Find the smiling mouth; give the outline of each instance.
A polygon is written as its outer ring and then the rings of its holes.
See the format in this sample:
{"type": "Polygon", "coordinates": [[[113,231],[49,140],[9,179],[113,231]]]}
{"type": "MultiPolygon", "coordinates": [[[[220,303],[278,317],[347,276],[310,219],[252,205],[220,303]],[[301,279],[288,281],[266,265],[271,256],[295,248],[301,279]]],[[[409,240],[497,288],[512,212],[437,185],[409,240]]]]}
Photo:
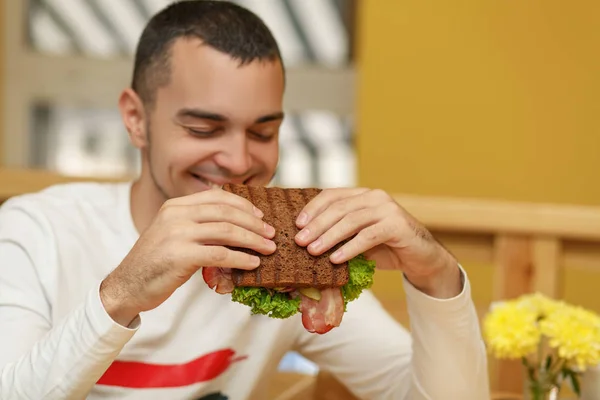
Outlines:
{"type": "Polygon", "coordinates": [[[211,188],[217,188],[221,189],[223,185],[215,183],[204,178],[200,176],[193,173],[190,174],[196,179],[200,181],[206,185],[211,188]]]}

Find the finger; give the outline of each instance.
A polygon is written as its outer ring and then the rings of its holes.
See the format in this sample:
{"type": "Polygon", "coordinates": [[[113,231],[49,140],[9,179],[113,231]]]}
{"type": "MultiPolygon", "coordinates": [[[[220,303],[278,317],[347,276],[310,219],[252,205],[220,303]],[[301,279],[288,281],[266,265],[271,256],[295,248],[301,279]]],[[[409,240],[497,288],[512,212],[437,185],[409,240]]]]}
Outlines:
{"type": "Polygon", "coordinates": [[[338,189],[328,189],[321,192],[308,203],[299,214],[297,218],[296,223],[299,228],[303,228],[316,216],[325,210],[328,206],[337,201],[360,194],[367,192],[369,189],[361,188],[340,188],[338,189]]]}
{"type": "Polygon", "coordinates": [[[378,218],[371,209],[363,209],[346,215],[320,236],[314,241],[308,245],[307,249],[309,253],[316,256],[320,255],[329,250],[339,243],[351,237],[367,227],[376,223],[378,218]]]}
{"type": "Polygon", "coordinates": [[[379,223],[368,227],[359,232],[355,237],[346,243],[333,253],[330,257],[331,262],[336,263],[343,263],[369,250],[378,245],[386,242],[391,239],[390,233],[390,229],[385,226],[384,223],[379,223]]]}
{"type": "Polygon", "coordinates": [[[272,238],[275,234],[275,228],[256,216],[227,204],[199,204],[201,205],[181,206],[186,208],[185,215],[193,221],[198,223],[221,222],[225,222],[233,224],[262,236],[268,238],[272,238]]]}
{"type": "Polygon", "coordinates": [[[315,216],[296,236],[296,241],[300,246],[305,246],[314,241],[324,233],[330,229],[347,215],[353,212],[368,208],[372,209],[374,204],[376,205],[371,197],[370,193],[361,192],[350,197],[344,197],[332,203],[325,209],[315,216]]]}
{"type": "Polygon", "coordinates": [[[191,264],[201,267],[213,267],[230,268],[248,270],[256,269],[260,264],[260,258],[254,255],[251,255],[241,251],[229,249],[222,246],[202,246],[201,249],[195,248],[189,252],[191,264]]]}
{"type": "Polygon", "coordinates": [[[248,200],[242,197],[218,188],[212,188],[214,189],[207,190],[190,195],[168,200],[163,207],[182,205],[181,206],[189,205],[208,204],[227,204],[231,206],[255,215],[260,218],[264,217],[264,213],[256,207],[248,200]]]}
{"type": "Polygon", "coordinates": [[[230,223],[222,222],[212,222],[199,225],[192,225],[190,228],[190,233],[194,241],[204,245],[216,245],[229,246],[250,249],[265,255],[275,252],[276,246],[274,242],[255,233],[230,223]]]}

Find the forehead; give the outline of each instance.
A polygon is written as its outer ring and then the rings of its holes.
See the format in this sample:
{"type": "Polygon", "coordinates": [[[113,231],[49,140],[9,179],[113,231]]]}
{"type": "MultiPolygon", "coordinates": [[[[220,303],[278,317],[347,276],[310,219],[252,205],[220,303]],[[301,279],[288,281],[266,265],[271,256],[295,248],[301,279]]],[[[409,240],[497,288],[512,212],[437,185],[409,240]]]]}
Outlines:
{"type": "Polygon", "coordinates": [[[158,90],[157,99],[166,101],[173,106],[205,109],[226,114],[247,115],[250,119],[259,114],[271,113],[281,111],[284,91],[284,77],[280,61],[256,60],[244,65],[230,56],[204,44],[199,39],[178,39],[172,46],[170,61],[170,83],[158,90]]]}

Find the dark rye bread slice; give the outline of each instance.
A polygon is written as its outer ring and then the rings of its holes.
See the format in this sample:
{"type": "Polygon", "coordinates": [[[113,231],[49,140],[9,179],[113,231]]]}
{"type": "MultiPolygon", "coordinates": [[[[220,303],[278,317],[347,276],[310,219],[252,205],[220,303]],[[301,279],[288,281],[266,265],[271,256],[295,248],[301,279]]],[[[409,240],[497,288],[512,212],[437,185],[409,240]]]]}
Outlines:
{"type": "Polygon", "coordinates": [[[264,213],[263,220],[275,228],[276,232],[273,239],[277,246],[277,250],[273,254],[265,256],[249,249],[235,249],[259,256],[261,260],[261,265],[253,271],[237,270],[232,270],[232,278],[235,286],[275,288],[292,287],[313,287],[319,289],[344,286],[348,281],[348,263],[334,264],[330,262],[329,257],[341,244],[319,256],[311,256],[305,247],[298,246],[294,239],[299,230],[295,223],[297,217],[306,204],[322,190],[313,188],[301,189],[266,188],[267,187],[226,184],[222,189],[247,199],[264,213]]]}

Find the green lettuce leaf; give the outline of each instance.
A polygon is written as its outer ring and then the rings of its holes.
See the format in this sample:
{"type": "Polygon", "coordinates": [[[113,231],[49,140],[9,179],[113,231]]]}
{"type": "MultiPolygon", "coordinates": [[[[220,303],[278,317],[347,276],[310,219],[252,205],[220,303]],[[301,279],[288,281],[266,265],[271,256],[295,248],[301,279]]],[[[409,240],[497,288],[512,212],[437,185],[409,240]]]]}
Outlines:
{"type": "Polygon", "coordinates": [[[274,292],[271,294],[266,288],[244,287],[235,287],[232,293],[232,300],[239,303],[244,304],[250,307],[252,314],[259,314],[268,315],[268,317],[285,319],[299,312],[300,298],[294,299],[290,298],[287,294],[274,292]]]}
{"type": "Polygon", "coordinates": [[[344,298],[345,304],[358,298],[363,290],[369,289],[373,283],[373,278],[375,271],[375,262],[373,261],[366,260],[364,256],[360,255],[348,261],[349,263],[349,281],[342,288],[342,294],[344,298]]]}
{"type": "MultiPolygon", "coordinates": [[[[300,298],[293,299],[286,293],[271,292],[264,288],[246,287],[235,287],[232,293],[232,300],[250,307],[252,314],[260,314],[275,318],[286,319],[299,312],[300,298]]],[[[358,298],[363,290],[370,288],[373,283],[373,277],[375,270],[375,262],[367,260],[361,255],[349,260],[349,282],[341,288],[344,301],[344,306],[345,310],[348,303],[358,298]]]]}

